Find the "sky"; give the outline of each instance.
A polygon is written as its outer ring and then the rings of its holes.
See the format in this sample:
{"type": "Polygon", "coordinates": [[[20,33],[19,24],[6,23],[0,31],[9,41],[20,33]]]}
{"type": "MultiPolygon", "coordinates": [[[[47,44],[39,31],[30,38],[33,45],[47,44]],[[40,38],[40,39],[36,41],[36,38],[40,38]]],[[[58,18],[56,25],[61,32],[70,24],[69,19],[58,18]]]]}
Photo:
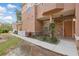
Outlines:
{"type": "Polygon", "coordinates": [[[17,19],[16,18],[16,9],[21,10],[21,3],[0,3],[0,23],[11,23],[9,24],[15,23],[17,19]]]}

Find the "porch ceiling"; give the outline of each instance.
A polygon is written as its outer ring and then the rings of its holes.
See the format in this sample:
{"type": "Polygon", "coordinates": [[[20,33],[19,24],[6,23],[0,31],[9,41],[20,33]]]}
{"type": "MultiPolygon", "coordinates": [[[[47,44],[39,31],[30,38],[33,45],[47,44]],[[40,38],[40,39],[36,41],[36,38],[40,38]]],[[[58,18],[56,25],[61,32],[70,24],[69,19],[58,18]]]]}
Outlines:
{"type": "Polygon", "coordinates": [[[49,11],[43,13],[44,16],[52,15],[61,11],[62,10],[64,9],[61,8],[57,8],[53,9],[49,11]]]}
{"type": "Polygon", "coordinates": [[[74,9],[72,10],[63,10],[59,12],[57,11],[53,12],[55,11],[54,10],[51,12],[47,13],[49,12],[47,12],[43,14],[45,15],[37,20],[48,20],[49,18],[48,14],[49,16],[51,14],[54,19],[55,18],[60,18],[62,14],[64,16],[70,16],[68,15],[75,16],[75,10],[74,9]],[[52,13],[55,12],[54,13],[53,16],[52,13]],[[58,12],[58,13],[57,14],[57,12],[58,12]],[[47,14],[47,15],[46,16],[46,14],[47,14]]]}
{"type": "Polygon", "coordinates": [[[50,18],[46,16],[44,16],[40,18],[37,19],[40,20],[48,20],[50,18]]]}
{"type": "Polygon", "coordinates": [[[65,16],[70,15],[75,15],[75,10],[64,10],[62,11],[61,11],[53,15],[53,18],[56,18],[61,16],[61,15],[65,16]]]}

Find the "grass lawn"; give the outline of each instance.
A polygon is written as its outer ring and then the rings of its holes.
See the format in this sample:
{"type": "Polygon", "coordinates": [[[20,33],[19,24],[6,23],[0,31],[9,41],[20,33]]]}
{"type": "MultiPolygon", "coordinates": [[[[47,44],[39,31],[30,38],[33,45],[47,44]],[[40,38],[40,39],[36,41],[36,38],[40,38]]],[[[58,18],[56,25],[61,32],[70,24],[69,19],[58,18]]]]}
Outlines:
{"type": "Polygon", "coordinates": [[[4,42],[0,43],[0,55],[6,55],[9,51],[8,50],[12,49],[10,48],[14,48],[19,44],[21,43],[19,42],[23,41],[19,38],[12,36],[10,34],[6,35],[6,34],[2,36],[6,37],[7,40],[4,42]]]}

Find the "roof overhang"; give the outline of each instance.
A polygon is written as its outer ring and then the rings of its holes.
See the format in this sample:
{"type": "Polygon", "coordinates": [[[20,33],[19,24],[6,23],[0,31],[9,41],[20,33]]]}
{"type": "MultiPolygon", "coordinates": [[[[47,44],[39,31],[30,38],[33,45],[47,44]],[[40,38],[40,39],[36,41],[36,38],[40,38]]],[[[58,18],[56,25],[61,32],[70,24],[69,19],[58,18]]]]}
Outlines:
{"type": "Polygon", "coordinates": [[[46,12],[43,12],[44,17],[45,16],[52,15],[61,11],[62,10],[64,9],[62,8],[56,8],[51,10],[50,10],[46,12]]]}

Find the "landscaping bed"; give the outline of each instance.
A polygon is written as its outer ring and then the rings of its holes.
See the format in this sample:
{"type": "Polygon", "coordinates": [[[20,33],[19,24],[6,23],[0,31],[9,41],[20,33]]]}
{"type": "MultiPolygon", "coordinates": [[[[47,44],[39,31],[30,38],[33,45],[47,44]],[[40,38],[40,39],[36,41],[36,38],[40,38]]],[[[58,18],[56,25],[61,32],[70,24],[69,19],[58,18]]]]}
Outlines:
{"type": "Polygon", "coordinates": [[[7,41],[5,41],[0,43],[0,55],[5,55],[9,52],[20,44],[22,40],[21,39],[14,36],[12,36],[9,34],[1,34],[1,36],[2,36],[6,39],[3,39],[7,41]]]}
{"type": "Polygon", "coordinates": [[[55,23],[53,22],[52,21],[49,25],[49,29],[46,31],[45,32],[32,35],[31,31],[30,33],[29,31],[29,37],[30,37],[43,41],[50,43],[57,44],[59,41],[56,36],[55,33],[55,23]],[[48,34],[47,35],[47,33],[48,33],[48,34]]]}
{"type": "Polygon", "coordinates": [[[45,42],[46,42],[54,44],[58,44],[59,42],[59,40],[53,40],[57,38],[51,39],[49,38],[51,37],[44,35],[40,35],[38,36],[36,35],[31,37],[45,42]]]}

